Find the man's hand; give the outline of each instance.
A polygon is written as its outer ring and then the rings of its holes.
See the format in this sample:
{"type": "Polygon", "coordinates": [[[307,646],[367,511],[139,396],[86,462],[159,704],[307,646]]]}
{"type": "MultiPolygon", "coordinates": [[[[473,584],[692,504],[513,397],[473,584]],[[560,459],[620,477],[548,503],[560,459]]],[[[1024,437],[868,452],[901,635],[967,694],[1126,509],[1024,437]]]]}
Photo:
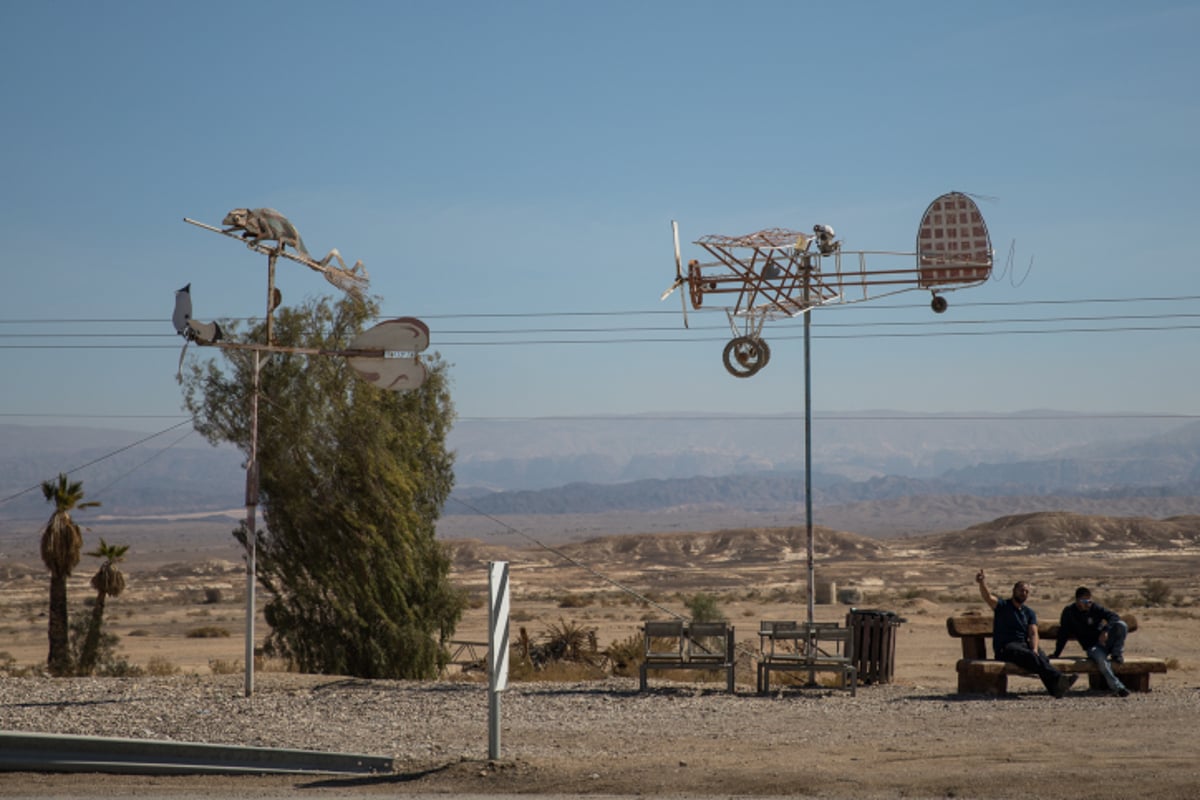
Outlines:
{"type": "Polygon", "coordinates": [[[997,598],[991,593],[986,584],[985,573],[983,569],[979,569],[975,578],[979,589],[980,595],[983,600],[990,608],[995,609],[997,605],[997,598]]]}

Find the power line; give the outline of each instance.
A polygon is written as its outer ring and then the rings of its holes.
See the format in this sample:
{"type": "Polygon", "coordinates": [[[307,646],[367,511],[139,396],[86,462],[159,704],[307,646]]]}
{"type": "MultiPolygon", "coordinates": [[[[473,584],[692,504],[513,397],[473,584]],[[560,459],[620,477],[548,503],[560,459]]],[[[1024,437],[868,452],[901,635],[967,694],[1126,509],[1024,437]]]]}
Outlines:
{"type": "MultiPolygon", "coordinates": [[[[191,417],[163,430],[138,440],[128,445],[124,446],[76,467],[62,471],[68,475],[94,465],[162,435],[168,433],[192,422],[191,417]]],[[[40,483],[0,499],[0,505],[5,504],[23,495],[41,488],[40,483]]]]}
{"type": "MultiPolygon", "coordinates": [[[[672,308],[592,311],[490,312],[472,313],[420,314],[421,319],[503,319],[576,317],[678,316],[679,312],[672,308]]],[[[1125,304],[1144,302],[1189,302],[1200,301],[1200,295],[1157,296],[1047,299],[1043,300],[984,301],[955,301],[954,308],[1028,306],[1050,305],[1125,304]]],[[[120,324],[124,323],[170,325],[169,317],[148,318],[0,318],[0,325],[17,324],[120,324]]],[[[923,308],[927,305],[923,303],[874,303],[832,304],[820,307],[823,312],[839,309],[869,309],[877,311],[923,308]]],[[[260,317],[229,317],[219,316],[214,318],[242,322],[260,322],[260,317]]],[[[711,313],[720,309],[701,309],[691,313],[711,313]]],[[[378,318],[382,319],[400,315],[381,314],[378,318]]]]}
{"type": "MultiPolygon", "coordinates": [[[[1200,419],[1200,414],[1164,412],[1132,412],[992,413],[957,413],[935,414],[923,413],[855,414],[823,414],[815,411],[813,420],[825,422],[995,422],[1127,420],[1187,420],[1200,419]]],[[[804,419],[803,413],[667,413],[642,412],[625,414],[593,414],[526,416],[459,416],[455,422],[548,423],[609,421],[627,423],[650,423],[708,421],[742,425],[762,422],[799,421],[804,419]]],[[[0,412],[0,417],[42,419],[191,419],[182,414],[85,414],[0,412]]]]}
{"type": "MultiPolygon", "coordinates": [[[[916,332],[821,333],[819,326],[811,336],[816,339],[872,339],[982,336],[1142,333],[1183,331],[1200,329],[1200,324],[1132,325],[1071,327],[1013,328],[982,330],[955,330],[946,328],[952,325],[967,325],[1028,324],[1061,321],[1054,318],[1028,320],[932,322],[926,323],[900,322],[829,326],[855,328],[939,324],[939,330],[916,332]]],[[[696,337],[680,329],[676,336],[583,338],[544,338],[437,341],[434,348],[559,345],[583,345],[697,343],[725,341],[726,337],[696,337]]],[[[0,344],[0,350],[176,350],[177,345],[63,343],[59,344],[0,344]]],[[[438,332],[439,335],[450,336],[489,335],[513,335],[527,331],[438,332]]],[[[640,329],[598,329],[583,329],[577,332],[603,334],[636,332],[640,329]]],[[[802,338],[800,334],[771,333],[768,339],[786,341],[802,338]]],[[[706,326],[692,330],[718,331],[722,326],[706,326]]],[[[1083,318],[1060,318],[1063,322],[1087,320],[1083,318]]],[[[528,331],[528,333],[557,332],[551,329],[528,331]]],[[[670,328],[645,330],[676,330],[670,328]]],[[[1190,317],[1199,315],[1172,315],[1190,317]]],[[[1093,318],[1098,321],[1108,318],[1093,318]]],[[[169,338],[164,334],[158,338],[169,338]]]]}

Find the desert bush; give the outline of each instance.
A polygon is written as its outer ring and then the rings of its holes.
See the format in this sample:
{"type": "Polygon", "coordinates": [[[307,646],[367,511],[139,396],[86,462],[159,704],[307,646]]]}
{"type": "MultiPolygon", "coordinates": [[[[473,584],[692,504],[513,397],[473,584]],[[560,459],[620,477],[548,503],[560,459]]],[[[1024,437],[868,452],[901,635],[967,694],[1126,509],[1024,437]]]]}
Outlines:
{"type": "MultiPolygon", "coordinates": [[[[543,633],[535,640],[523,626],[519,629],[517,640],[513,643],[514,657],[510,659],[510,678],[517,680],[527,679],[534,673],[538,673],[537,679],[555,679],[543,675],[550,666],[563,661],[587,666],[593,669],[584,671],[595,677],[600,677],[604,673],[599,669],[604,660],[604,654],[598,650],[596,629],[581,625],[573,620],[569,622],[560,618],[557,623],[551,623],[543,633]]],[[[576,675],[579,670],[567,670],[576,675]]]]}
{"type": "Polygon", "coordinates": [[[46,674],[45,664],[20,666],[13,655],[7,651],[0,651],[0,677],[11,677],[15,678],[28,677],[40,677],[46,674]]]}
{"type": "Polygon", "coordinates": [[[1169,585],[1164,581],[1157,579],[1146,579],[1144,585],[1139,589],[1139,593],[1143,601],[1146,606],[1163,606],[1169,603],[1172,593],[1169,585]]]}
{"type": "Polygon", "coordinates": [[[569,593],[559,598],[558,605],[559,608],[582,608],[592,605],[593,599],[588,595],[569,593]]]}
{"type": "Polygon", "coordinates": [[[1129,595],[1122,593],[1119,593],[1108,596],[1103,603],[1103,604],[1112,610],[1120,612],[1130,608],[1134,605],[1133,599],[1129,595]]]}
{"type": "Polygon", "coordinates": [[[148,661],[145,668],[145,673],[150,676],[159,677],[166,677],[176,675],[180,673],[181,669],[163,656],[152,656],[148,661]]]}
{"type": "Polygon", "coordinates": [[[206,587],[204,590],[204,604],[216,604],[221,602],[223,597],[222,590],[218,587],[206,587]]]}
{"type": "Polygon", "coordinates": [[[201,627],[192,629],[186,632],[185,636],[188,638],[225,638],[231,635],[227,629],[217,626],[203,626],[201,627]]]}
{"type": "Polygon", "coordinates": [[[613,675],[623,677],[632,677],[638,675],[639,668],[644,658],[644,641],[642,635],[636,633],[624,639],[615,640],[609,644],[604,653],[608,660],[613,675]]]}
{"type": "Polygon", "coordinates": [[[528,622],[536,619],[536,615],[526,609],[518,609],[510,613],[510,620],[516,622],[528,622]]]}
{"type": "Polygon", "coordinates": [[[519,662],[510,664],[509,677],[513,682],[526,681],[551,682],[580,682],[605,678],[605,672],[600,666],[577,662],[561,661],[550,663],[539,669],[519,662]]]}
{"type": "Polygon", "coordinates": [[[131,637],[144,637],[152,635],[150,631],[146,629],[134,629],[126,634],[131,637]]]}
{"type": "Polygon", "coordinates": [[[208,666],[213,675],[223,675],[236,674],[242,672],[243,668],[240,660],[214,659],[209,659],[208,666]]]}
{"type": "Polygon", "coordinates": [[[145,675],[145,670],[140,666],[133,664],[122,658],[103,662],[97,665],[94,674],[101,677],[113,677],[118,678],[141,677],[145,675]]]}
{"type": "Polygon", "coordinates": [[[719,607],[716,596],[702,592],[694,595],[684,601],[692,620],[696,622],[718,622],[725,621],[726,617],[719,607]]]}

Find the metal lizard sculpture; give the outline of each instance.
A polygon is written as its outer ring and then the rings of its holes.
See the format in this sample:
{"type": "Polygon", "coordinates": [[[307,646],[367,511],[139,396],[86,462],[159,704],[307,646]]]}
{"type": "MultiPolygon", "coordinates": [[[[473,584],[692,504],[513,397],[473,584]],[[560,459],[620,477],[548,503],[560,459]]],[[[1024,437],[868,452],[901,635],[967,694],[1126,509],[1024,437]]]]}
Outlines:
{"type": "Polygon", "coordinates": [[[323,274],[331,284],[359,296],[369,277],[360,259],[348,269],[339,251],[335,247],[320,261],[313,259],[294,225],[282,213],[270,208],[235,208],[224,217],[222,224],[229,227],[220,232],[228,234],[241,230],[243,238],[251,248],[256,248],[264,241],[274,241],[278,252],[282,253],[285,246],[290,246],[303,258],[297,259],[323,274]],[[339,266],[335,267],[330,264],[335,258],[339,266]]]}

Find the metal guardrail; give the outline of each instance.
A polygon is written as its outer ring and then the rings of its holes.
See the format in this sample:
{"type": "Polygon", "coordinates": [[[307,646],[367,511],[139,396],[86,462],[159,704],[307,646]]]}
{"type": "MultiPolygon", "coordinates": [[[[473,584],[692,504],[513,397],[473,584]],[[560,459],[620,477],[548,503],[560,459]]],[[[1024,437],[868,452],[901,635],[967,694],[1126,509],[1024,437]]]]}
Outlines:
{"type": "Polygon", "coordinates": [[[213,744],[0,731],[0,771],[83,772],[134,774],[359,774],[390,773],[394,770],[392,757],[213,744]]]}

